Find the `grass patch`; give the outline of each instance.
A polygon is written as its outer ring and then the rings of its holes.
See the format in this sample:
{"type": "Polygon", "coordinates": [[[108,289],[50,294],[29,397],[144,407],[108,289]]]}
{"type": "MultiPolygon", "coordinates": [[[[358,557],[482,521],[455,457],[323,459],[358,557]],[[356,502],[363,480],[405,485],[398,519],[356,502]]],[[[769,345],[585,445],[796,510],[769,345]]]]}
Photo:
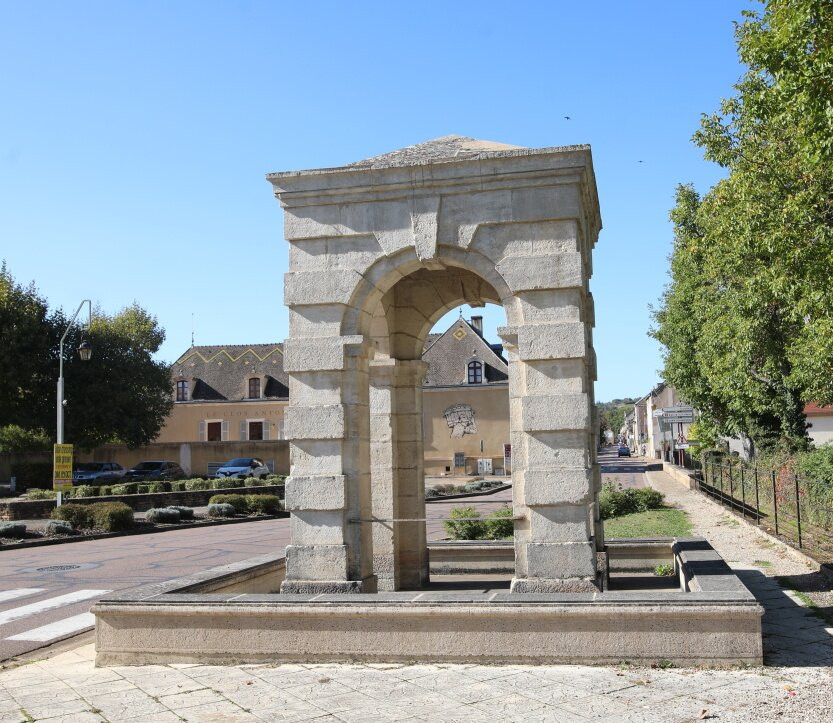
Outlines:
{"type": "Polygon", "coordinates": [[[753,563],[756,567],[767,568],[772,566],[771,562],[767,560],[757,560],[753,561],[753,563]]]}
{"type": "Polygon", "coordinates": [[[629,514],[605,520],[604,525],[605,538],[677,537],[690,535],[692,527],[687,514],[681,510],[667,507],[629,514]]]}

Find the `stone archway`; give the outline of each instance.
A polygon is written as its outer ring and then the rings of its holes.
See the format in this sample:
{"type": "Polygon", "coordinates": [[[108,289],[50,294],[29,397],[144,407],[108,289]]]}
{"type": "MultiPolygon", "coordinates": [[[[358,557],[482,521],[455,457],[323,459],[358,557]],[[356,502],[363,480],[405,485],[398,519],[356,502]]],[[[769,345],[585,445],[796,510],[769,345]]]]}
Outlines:
{"type": "Polygon", "coordinates": [[[599,485],[592,417],[595,364],[592,346],[593,303],[588,286],[592,249],[601,226],[589,147],[519,149],[450,136],[343,168],[275,174],[268,176],[285,210],[285,234],[290,244],[290,269],[285,281],[285,300],[291,311],[284,361],[290,380],[290,405],[285,416],[292,460],[285,499],[292,516],[283,593],[361,592],[419,586],[428,575],[424,535],[360,522],[371,518],[412,519],[424,516],[421,414],[422,338],[443,312],[461,303],[501,302],[508,317],[501,335],[509,355],[516,564],[513,592],[598,590],[606,573],[603,536],[596,503],[599,485]]]}

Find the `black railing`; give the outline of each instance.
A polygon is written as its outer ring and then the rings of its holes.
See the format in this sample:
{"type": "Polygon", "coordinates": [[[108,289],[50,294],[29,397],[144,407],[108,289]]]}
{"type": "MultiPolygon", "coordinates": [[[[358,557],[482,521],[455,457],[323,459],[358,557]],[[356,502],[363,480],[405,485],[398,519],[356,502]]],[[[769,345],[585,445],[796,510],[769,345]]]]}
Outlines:
{"type": "Polygon", "coordinates": [[[714,460],[708,459],[696,466],[694,478],[701,492],[712,497],[740,516],[772,532],[811,554],[821,562],[833,562],[833,486],[827,482],[807,479],[787,468],[769,469],[740,461],[714,460]]]}

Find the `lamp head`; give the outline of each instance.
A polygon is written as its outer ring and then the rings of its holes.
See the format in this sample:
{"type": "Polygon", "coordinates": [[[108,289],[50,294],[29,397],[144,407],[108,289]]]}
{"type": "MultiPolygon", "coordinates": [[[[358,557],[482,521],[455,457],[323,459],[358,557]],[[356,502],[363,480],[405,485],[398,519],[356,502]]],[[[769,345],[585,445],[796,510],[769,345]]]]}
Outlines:
{"type": "Polygon", "coordinates": [[[85,340],[80,344],[78,348],[78,352],[80,357],[82,361],[87,361],[91,358],[92,352],[92,347],[90,343],[85,340]]]}

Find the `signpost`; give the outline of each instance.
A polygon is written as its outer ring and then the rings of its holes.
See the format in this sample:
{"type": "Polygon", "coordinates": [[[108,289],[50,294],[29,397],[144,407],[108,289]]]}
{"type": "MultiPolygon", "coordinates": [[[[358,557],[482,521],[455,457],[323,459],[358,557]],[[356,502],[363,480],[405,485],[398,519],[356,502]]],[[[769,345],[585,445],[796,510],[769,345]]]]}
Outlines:
{"type": "Polygon", "coordinates": [[[508,443],[504,443],[504,474],[507,475],[511,474],[512,466],[512,446],[508,443]]]}
{"type": "Polygon", "coordinates": [[[55,444],[53,451],[53,490],[64,491],[72,488],[73,456],[73,445],[69,444],[55,444]]]}

